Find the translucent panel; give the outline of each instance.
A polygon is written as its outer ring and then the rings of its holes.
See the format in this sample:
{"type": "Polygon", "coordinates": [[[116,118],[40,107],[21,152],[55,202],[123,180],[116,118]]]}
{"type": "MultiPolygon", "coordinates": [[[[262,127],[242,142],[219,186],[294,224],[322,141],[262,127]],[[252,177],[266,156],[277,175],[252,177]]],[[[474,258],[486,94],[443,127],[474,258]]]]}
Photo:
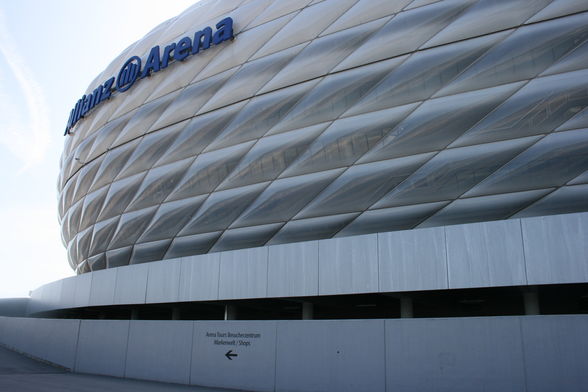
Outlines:
{"type": "Polygon", "coordinates": [[[149,103],[141,106],[133,113],[132,117],[120,133],[119,137],[113,142],[113,146],[117,146],[134,139],[146,133],[150,130],[153,130],[152,126],[162,114],[179,93],[179,92],[169,94],[163,97],[149,103]]]}
{"type": "Polygon", "coordinates": [[[147,242],[169,238],[173,238],[178,232],[190,219],[197,211],[206,198],[205,194],[200,196],[162,204],[157,211],[151,223],[142,234],[137,242],[147,242]]]}
{"type": "Polygon", "coordinates": [[[75,203],[74,198],[74,192],[76,188],[77,182],[81,177],[78,175],[73,177],[67,182],[60,195],[63,207],[62,206],[63,211],[67,211],[71,206],[71,205],[75,203]]]}
{"type": "Polygon", "coordinates": [[[83,261],[77,266],[76,271],[77,274],[81,274],[85,273],[90,272],[90,269],[87,263],[87,261],[83,261]]]}
{"type": "Polygon", "coordinates": [[[71,207],[71,211],[68,216],[69,236],[68,238],[71,238],[77,234],[80,230],[80,218],[82,213],[83,207],[83,200],[80,200],[75,204],[71,207]]]}
{"type": "Polygon", "coordinates": [[[127,124],[130,119],[130,114],[121,117],[110,122],[105,125],[96,133],[96,137],[95,142],[90,153],[90,156],[97,156],[106,152],[111,146],[113,142],[119,135],[122,130],[127,124]]]}
{"type": "Polygon", "coordinates": [[[186,235],[202,233],[226,229],[241,213],[263,190],[267,185],[267,183],[262,183],[240,188],[238,188],[212,193],[189,223],[180,231],[179,235],[186,235]]]}
{"type": "MultiPolygon", "coordinates": [[[[280,31],[272,34],[272,38],[263,46],[252,58],[259,58],[313,39],[322,31],[333,22],[356,2],[356,0],[342,0],[332,1],[322,2],[304,9],[300,12],[283,27],[280,31]]],[[[292,18],[289,14],[288,18],[292,18]]]]}
{"type": "Polygon", "coordinates": [[[587,183],[588,183],[588,170],[583,173],[569,182],[568,185],[587,183]]]}
{"type": "Polygon", "coordinates": [[[544,9],[528,20],[528,23],[531,23],[543,20],[557,17],[574,13],[588,10],[588,4],[583,0],[553,0],[551,4],[544,8],[544,9]]]}
{"type": "Polygon", "coordinates": [[[91,227],[81,232],[76,236],[77,246],[77,260],[83,260],[85,259],[90,255],[88,254],[89,250],[90,242],[92,238],[92,229],[91,227]]]}
{"type": "Polygon", "coordinates": [[[296,218],[304,218],[365,210],[416,170],[422,163],[431,158],[432,154],[422,154],[414,156],[386,161],[382,161],[368,164],[352,166],[323,191],[320,195],[296,216],[296,218]]]}
{"type": "Polygon", "coordinates": [[[187,159],[162,166],[149,170],[135,196],[125,211],[130,211],[147,207],[159,204],[170,194],[183,177],[194,158],[187,158],[187,159]]]}
{"type": "Polygon", "coordinates": [[[133,251],[130,263],[135,264],[162,260],[165,254],[171,243],[171,239],[165,240],[138,244],[133,247],[133,251]]]}
{"type": "Polygon", "coordinates": [[[100,254],[92,257],[87,260],[87,264],[89,267],[91,271],[96,271],[101,270],[106,268],[106,256],[104,252],[100,254]]]}
{"type": "Polygon", "coordinates": [[[552,0],[486,0],[484,1],[479,1],[468,9],[450,24],[424,45],[424,47],[430,47],[449,43],[518,26],[523,23],[530,17],[547,5],[552,0]]]}
{"type": "Polygon", "coordinates": [[[154,124],[154,128],[162,128],[186,119],[192,117],[221,87],[236,69],[219,74],[213,77],[193,84],[187,87],[177,96],[169,107],[159,118],[154,124]]]}
{"type": "Polygon", "coordinates": [[[535,77],[588,37],[588,15],[581,14],[548,22],[521,27],[500,44],[491,50],[452,83],[439,92],[438,96],[458,93],[535,77]]]}
{"type": "Polygon", "coordinates": [[[93,224],[97,221],[98,214],[101,210],[108,191],[109,186],[104,186],[104,187],[90,194],[85,197],[83,202],[82,213],[80,217],[80,227],[83,229],[88,227],[93,224]]]}
{"type": "Polygon", "coordinates": [[[85,196],[89,191],[89,189],[101,165],[103,160],[103,156],[100,157],[84,166],[77,174],[78,179],[75,182],[75,191],[73,197],[76,201],[85,196]]]}
{"type": "Polygon", "coordinates": [[[106,256],[107,268],[111,268],[128,265],[130,260],[132,249],[131,245],[129,247],[107,251],[106,256]]]}
{"type": "Polygon", "coordinates": [[[70,210],[63,215],[60,220],[61,230],[61,234],[62,242],[63,242],[66,247],[67,243],[71,240],[72,236],[71,234],[70,236],[70,216],[72,211],[70,210]]]}
{"type": "Polygon", "coordinates": [[[105,200],[102,210],[99,215],[98,220],[102,220],[121,214],[126,209],[128,205],[135,196],[147,172],[144,172],[115,182],[111,185],[105,200]]]}
{"type": "Polygon", "coordinates": [[[391,231],[411,229],[444,206],[449,202],[438,202],[434,203],[430,203],[406,206],[365,211],[336,235],[338,236],[348,236],[391,231]]]}
{"type": "Polygon", "coordinates": [[[582,110],[575,115],[570,119],[556,129],[556,131],[561,131],[575,129],[584,128],[588,128],[588,107],[587,109],[582,110]]]}
{"type": "MultiPolygon", "coordinates": [[[[172,127],[182,131],[174,139],[173,143],[169,148],[166,154],[162,156],[155,166],[157,166],[197,155],[217,137],[237,112],[241,109],[244,104],[237,104],[219,111],[216,111],[198,116],[192,119],[172,126],[172,127]]],[[[166,132],[175,132],[171,130],[166,132]]]]}
{"type": "Polygon", "coordinates": [[[292,19],[292,15],[288,15],[244,32],[238,34],[238,45],[226,45],[207,66],[203,71],[196,76],[195,80],[203,79],[244,63],[267,42],[268,38],[274,36],[286,23],[292,19]]]}
{"type": "Polygon", "coordinates": [[[268,130],[282,119],[286,114],[306,92],[316,85],[317,81],[309,82],[253,98],[237,115],[229,125],[205,151],[208,151],[228,146],[258,138],[264,135],[268,130]]]}
{"type": "Polygon", "coordinates": [[[274,1],[255,19],[253,21],[249,26],[252,27],[265,23],[300,9],[304,7],[310,3],[310,0],[290,0],[288,1],[274,1]]]}
{"type": "Polygon", "coordinates": [[[358,25],[363,24],[376,19],[391,15],[400,11],[411,0],[400,0],[396,1],[384,0],[360,0],[350,9],[325,30],[321,35],[329,34],[358,25]]]}
{"type": "Polygon", "coordinates": [[[212,252],[225,251],[229,250],[240,249],[263,246],[282,226],[282,222],[277,224],[273,224],[235,229],[225,231],[221,237],[210,251],[212,252]]]}
{"type": "Polygon", "coordinates": [[[335,70],[349,68],[412,52],[417,49],[434,35],[450,23],[458,15],[474,1],[459,1],[447,0],[429,6],[414,9],[397,14],[377,33],[345,60],[335,70]]]}
{"type": "Polygon", "coordinates": [[[149,224],[157,209],[157,207],[151,207],[145,209],[123,214],[120,218],[117,229],[108,247],[110,249],[134,244],[143,231],[149,224]]]}
{"type": "Polygon", "coordinates": [[[279,72],[296,55],[300,52],[304,45],[299,45],[294,47],[266,57],[244,64],[223,86],[210,100],[202,109],[203,113],[242,100],[252,97],[257,91],[279,72]]]}
{"type": "Polygon", "coordinates": [[[68,245],[67,252],[68,256],[68,260],[73,261],[74,264],[78,264],[81,262],[80,261],[77,257],[77,242],[74,238],[68,245]]]}
{"type": "Polygon", "coordinates": [[[260,92],[266,92],[294,84],[306,80],[321,76],[327,73],[365,40],[371,34],[385,23],[386,19],[381,19],[376,21],[354,28],[320,38],[316,39],[306,46],[302,52],[268,83],[260,92]]]}
{"type": "Polygon", "coordinates": [[[282,176],[291,176],[335,168],[349,166],[371,149],[389,132],[415,108],[415,104],[387,110],[379,111],[353,117],[346,118],[335,121],[311,146],[294,164],[289,166],[282,176]]]}
{"type": "Polygon", "coordinates": [[[194,196],[211,192],[228,176],[251,147],[254,142],[250,142],[200,155],[189,168],[184,177],[169,196],[167,200],[176,200],[194,196]]]}
{"type": "Polygon", "coordinates": [[[515,215],[514,217],[519,218],[534,216],[539,216],[555,214],[561,214],[588,211],[588,185],[584,184],[585,185],[567,186],[558,189],[515,215]]]}
{"type": "Polygon", "coordinates": [[[152,167],[159,158],[164,155],[169,147],[174,141],[177,136],[177,132],[168,132],[165,130],[149,134],[145,136],[140,140],[140,144],[136,147],[132,155],[130,156],[125,165],[120,171],[116,178],[119,179],[144,171],[152,167]]]}
{"type": "Polygon", "coordinates": [[[577,47],[572,51],[568,54],[559,60],[559,61],[542,73],[542,75],[546,75],[560,73],[569,72],[586,68],[586,64],[588,63],[588,41],[585,42],[577,47]]]}
{"type": "Polygon", "coordinates": [[[588,169],[588,129],[584,129],[557,133],[548,135],[526,151],[514,159],[466,194],[467,197],[487,194],[504,193],[522,190],[543,188],[555,186],[560,186],[588,169]]]}
{"type": "Polygon", "coordinates": [[[288,221],[305,206],[320,192],[339,175],[342,173],[343,169],[338,169],[301,176],[282,179],[273,182],[238,219],[231,227],[239,227],[269,223],[288,221]]]}
{"type": "MultiPolygon", "coordinates": [[[[75,164],[80,166],[86,164],[89,160],[89,154],[92,147],[94,143],[95,135],[87,138],[82,141],[78,146],[73,153],[74,159],[75,164]]],[[[77,170],[78,168],[74,169],[77,170]]]]}
{"type": "Polygon", "coordinates": [[[544,195],[552,190],[546,189],[544,190],[538,190],[488,196],[464,199],[459,199],[453,202],[419,226],[424,227],[439,226],[505,219],[544,195]]]}
{"type": "Polygon", "coordinates": [[[112,182],[115,177],[119,174],[121,170],[140,142],[140,140],[136,140],[112,150],[109,150],[105,156],[92,184],[89,190],[91,192],[102,187],[112,182]]]}
{"type": "Polygon", "coordinates": [[[304,152],[310,143],[326,128],[327,123],[263,138],[258,141],[241,161],[238,167],[234,169],[229,177],[220,185],[218,189],[225,189],[274,179],[300,155],[304,152]]]}
{"type": "MultiPolygon", "coordinates": [[[[378,82],[391,69],[399,63],[399,58],[389,61],[381,62],[368,66],[332,75],[326,77],[307,95],[300,101],[284,119],[271,130],[271,134],[277,133],[312,125],[337,118],[346,110],[355,103],[378,82]]],[[[291,88],[283,90],[288,92],[291,88]]]]}
{"type": "Polygon", "coordinates": [[[292,221],[288,222],[266,245],[272,245],[322,239],[331,238],[340,230],[360,214],[353,213],[351,214],[346,214],[307,219],[292,221]]]}
{"type": "Polygon", "coordinates": [[[577,80],[585,80],[588,76],[588,71],[580,71],[574,73],[558,75],[533,80],[486,117],[464,135],[454,142],[451,146],[460,146],[550,132],[588,105],[588,90],[577,80]]]}
{"type": "Polygon", "coordinates": [[[492,143],[442,151],[374,206],[377,208],[455,199],[485,178],[526,148],[536,141],[539,137],[530,137],[508,141],[492,143]]]}
{"type": "Polygon", "coordinates": [[[111,239],[118,225],[119,216],[112,218],[95,224],[93,231],[92,238],[89,251],[90,256],[103,252],[107,249],[107,246],[111,239]]]}
{"type": "Polygon", "coordinates": [[[208,233],[182,237],[175,237],[167,252],[164,257],[166,259],[170,259],[187,256],[207,253],[208,251],[220,236],[221,232],[219,230],[218,232],[208,233]]]}
{"type": "Polygon", "coordinates": [[[462,134],[499,104],[517,88],[519,84],[496,87],[484,90],[436,99],[426,101],[407,118],[396,127],[371,151],[364,156],[359,162],[364,162],[409,155],[422,152],[442,149],[462,134]]]}
{"type": "Polygon", "coordinates": [[[504,37],[506,33],[500,33],[492,35],[444,46],[413,54],[403,63],[397,67],[387,76],[363,99],[349,110],[345,115],[352,115],[375,110],[387,108],[427,99],[465,69],[492,46],[496,42],[504,37]]]}

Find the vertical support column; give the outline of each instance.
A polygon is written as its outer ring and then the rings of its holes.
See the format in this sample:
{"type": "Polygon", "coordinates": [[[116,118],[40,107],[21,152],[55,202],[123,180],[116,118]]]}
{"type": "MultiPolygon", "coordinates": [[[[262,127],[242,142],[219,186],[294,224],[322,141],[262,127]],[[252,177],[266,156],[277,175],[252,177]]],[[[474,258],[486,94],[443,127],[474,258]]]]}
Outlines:
{"type": "Polygon", "coordinates": [[[404,295],[403,294],[400,298],[400,317],[403,318],[413,318],[413,302],[411,297],[404,295]]]}
{"type": "Polygon", "coordinates": [[[174,306],[172,309],[172,320],[180,320],[181,318],[181,312],[179,307],[178,306],[174,306]]]}
{"type": "Polygon", "coordinates": [[[312,320],[314,317],[314,307],[313,303],[307,302],[303,302],[302,307],[302,319],[305,320],[312,320]]]}
{"type": "Polygon", "coordinates": [[[133,308],[131,311],[131,320],[137,320],[139,317],[139,312],[138,308],[133,308]]]}
{"type": "Polygon", "coordinates": [[[226,306],[225,304],[225,314],[224,319],[227,320],[237,320],[237,310],[236,306],[231,304],[227,304],[226,306]]]}
{"type": "Polygon", "coordinates": [[[536,287],[529,287],[523,289],[524,306],[526,315],[540,315],[540,307],[539,296],[538,291],[536,287]]]}

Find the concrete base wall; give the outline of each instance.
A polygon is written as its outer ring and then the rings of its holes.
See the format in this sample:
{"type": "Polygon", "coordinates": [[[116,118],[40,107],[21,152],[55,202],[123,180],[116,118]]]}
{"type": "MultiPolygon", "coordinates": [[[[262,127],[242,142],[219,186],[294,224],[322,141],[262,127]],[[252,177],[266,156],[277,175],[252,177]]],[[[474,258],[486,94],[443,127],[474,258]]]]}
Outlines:
{"type": "Polygon", "coordinates": [[[121,320],[68,320],[0,317],[0,343],[78,372],[218,387],[228,387],[258,391],[472,391],[584,391],[588,382],[588,340],[585,336],[588,329],[588,315],[564,315],[433,319],[250,321],[161,321],[121,320]]]}

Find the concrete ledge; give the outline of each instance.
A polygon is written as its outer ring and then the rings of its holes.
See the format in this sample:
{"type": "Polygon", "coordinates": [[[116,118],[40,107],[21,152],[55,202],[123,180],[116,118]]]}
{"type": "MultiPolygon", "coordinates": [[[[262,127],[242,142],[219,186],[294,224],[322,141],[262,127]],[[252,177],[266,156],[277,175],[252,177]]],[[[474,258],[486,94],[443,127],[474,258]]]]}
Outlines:
{"type": "Polygon", "coordinates": [[[46,284],[32,293],[28,314],[79,307],[119,304],[171,303],[179,301],[202,301],[259,298],[282,298],[304,296],[432,290],[462,288],[495,287],[588,282],[588,213],[570,214],[487,222],[374,234],[229,251],[108,269],[77,276],[46,284]]]}

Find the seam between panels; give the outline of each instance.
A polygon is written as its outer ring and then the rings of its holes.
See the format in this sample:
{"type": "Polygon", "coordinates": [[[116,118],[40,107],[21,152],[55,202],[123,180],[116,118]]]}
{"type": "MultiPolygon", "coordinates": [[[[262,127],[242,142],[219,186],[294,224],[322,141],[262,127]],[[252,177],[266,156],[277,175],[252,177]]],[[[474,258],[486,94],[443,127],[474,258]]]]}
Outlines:
{"type": "Polygon", "coordinates": [[[188,384],[192,386],[192,368],[194,353],[194,337],[196,329],[196,321],[191,321],[191,338],[190,353],[190,357],[188,371],[188,384]]]}
{"type": "Polygon", "coordinates": [[[73,367],[72,371],[77,371],[78,367],[77,362],[80,343],[79,342],[81,329],[82,327],[82,320],[78,318],[78,329],[76,338],[76,342],[74,356],[73,367]]]}
{"type": "Polygon", "coordinates": [[[523,317],[525,316],[517,316],[518,320],[520,337],[521,346],[521,350],[523,369],[523,378],[525,391],[528,391],[528,377],[527,370],[526,355],[525,344],[523,324],[523,317]]]}
{"type": "Polygon", "coordinates": [[[269,262],[270,264],[269,255],[269,246],[264,246],[266,251],[266,268],[265,287],[265,298],[268,298],[269,292],[269,262]]]}
{"type": "Polygon", "coordinates": [[[277,392],[277,382],[278,362],[278,329],[279,321],[275,321],[275,339],[274,344],[275,342],[274,357],[274,381],[273,390],[277,392]]]}
{"type": "Polygon", "coordinates": [[[128,356],[129,346],[130,336],[131,324],[132,320],[128,320],[127,322],[128,326],[127,331],[127,336],[126,343],[125,356],[123,372],[123,377],[126,377],[127,375],[127,366],[128,356]]]}
{"type": "MultiPolygon", "coordinates": [[[[220,295],[221,277],[221,273],[222,269],[221,268],[222,258],[222,254],[218,252],[216,252],[218,256],[218,273],[217,288],[217,292],[216,299],[219,300],[220,300],[220,295]]],[[[226,304],[225,306],[225,312],[226,310],[226,304]]]]}
{"type": "Polygon", "coordinates": [[[519,223],[519,227],[521,235],[522,250],[523,256],[524,267],[525,285],[529,285],[528,275],[528,271],[527,260],[525,242],[522,221],[521,217],[518,219],[519,223]]]}
{"type": "Polygon", "coordinates": [[[388,390],[388,368],[387,363],[388,359],[387,334],[387,327],[390,321],[388,320],[382,320],[383,324],[383,338],[384,360],[384,388],[383,390],[387,392],[388,390]]]}
{"type": "Polygon", "coordinates": [[[451,289],[450,282],[450,268],[448,250],[447,231],[447,227],[443,226],[444,239],[445,245],[444,247],[445,259],[446,279],[447,289],[451,289]]]}

